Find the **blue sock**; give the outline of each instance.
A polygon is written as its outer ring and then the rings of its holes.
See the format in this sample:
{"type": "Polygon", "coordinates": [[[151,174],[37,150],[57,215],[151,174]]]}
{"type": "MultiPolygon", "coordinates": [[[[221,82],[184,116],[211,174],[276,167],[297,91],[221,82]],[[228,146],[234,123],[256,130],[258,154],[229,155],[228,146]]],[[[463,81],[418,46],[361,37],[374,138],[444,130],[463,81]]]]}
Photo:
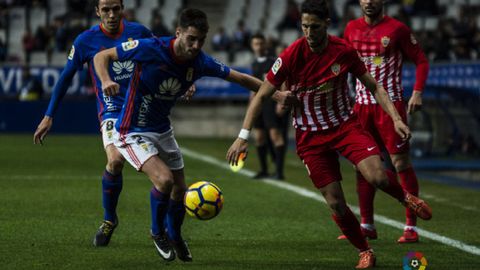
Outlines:
{"type": "Polygon", "coordinates": [[[116,213],[116,209],[120,193],[121,193],[123,184],[123,178],[121,173],[118,175],[113,175],[105,170],[102,179],[102,194],[104,213],[104,219],[112,222],[116,222],[117,217],[116,213]]]}
{"type": "Polygon", "coordinates": [[[167,233],[170,240],[177,241],[182,241],[181,231],[181,227],[183,223],[185,215],[185,209],[183,201],[179,201],[169,200],[169,204],[167,214],[165,221],[165,225],[167,229],[167,233]]]}
{"type": "Polygon", "coordinates": [[[168,205],[169,195],[163,193],[159,191],[154,187],[150,191],[151,214],[152,222],[151,229],[152,235],[158,235],[164,232],[164,224],[163,224],[167,211],[168,205]]]}

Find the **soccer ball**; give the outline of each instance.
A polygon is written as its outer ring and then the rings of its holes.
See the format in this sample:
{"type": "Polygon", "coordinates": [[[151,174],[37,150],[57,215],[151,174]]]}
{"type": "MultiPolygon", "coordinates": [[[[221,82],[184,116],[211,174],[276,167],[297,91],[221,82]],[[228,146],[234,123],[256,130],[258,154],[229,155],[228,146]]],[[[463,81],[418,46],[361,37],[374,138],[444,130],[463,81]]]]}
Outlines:
{"type": "Polygon", "coordinates": [[[201,220],[208,220],[213,218],[219,214],[223,206],[224,200],[223,195],[219,187],[212,183],[204,181],[200,181],[193,184],[189,187],[185,194],[184,201],[185,208],[187,213],[191,216],[201,220]]]}

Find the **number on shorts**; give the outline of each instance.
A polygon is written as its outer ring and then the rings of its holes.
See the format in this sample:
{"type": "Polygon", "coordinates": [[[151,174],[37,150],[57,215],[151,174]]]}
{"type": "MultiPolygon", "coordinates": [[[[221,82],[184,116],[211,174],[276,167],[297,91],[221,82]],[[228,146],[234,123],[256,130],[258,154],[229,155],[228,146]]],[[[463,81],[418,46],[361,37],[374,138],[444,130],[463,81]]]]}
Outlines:
{"type": "Polygon", "coordinates": [[[132,136],[135,140],[138,145],[140,145],[146,143],[141,136],[137,135],[133,135],[135,136],[132,136]]]}
{"type": "Polygon", "coordinates": [[[109,131],[113,130],[114,126],[114,122],[112,121],[107,121],[106,124],[106,130],[109,131]]]}

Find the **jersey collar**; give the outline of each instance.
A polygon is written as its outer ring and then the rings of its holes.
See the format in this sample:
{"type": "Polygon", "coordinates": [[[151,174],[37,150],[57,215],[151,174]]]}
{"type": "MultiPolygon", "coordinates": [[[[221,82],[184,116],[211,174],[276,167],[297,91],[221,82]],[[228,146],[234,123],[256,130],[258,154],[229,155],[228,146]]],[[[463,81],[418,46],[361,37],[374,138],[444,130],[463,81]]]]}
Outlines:
{"type": "Polygon", "coordinates": [[[102,23],[99,24],[101,30],[106,36],[110,38],[115,39],[119,38],[122,34],[124,30],[124,19],[122,19],[120,23],[119,31],[115,34],[112,34],[108,32],[108,31],[103,28],[102,23]]]}

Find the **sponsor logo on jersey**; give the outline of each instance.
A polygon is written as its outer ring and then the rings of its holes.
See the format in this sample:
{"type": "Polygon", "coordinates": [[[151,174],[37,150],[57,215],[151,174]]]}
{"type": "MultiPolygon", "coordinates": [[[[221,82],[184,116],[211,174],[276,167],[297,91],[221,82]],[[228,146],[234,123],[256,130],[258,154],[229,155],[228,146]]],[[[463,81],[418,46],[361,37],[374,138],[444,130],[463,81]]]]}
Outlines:
{"type": "Polygon", "coordinates": [[[218,64],[219,66],[220,64],[220,68],[221,72],[224,72],[225,70],[225,64],[218,60],[219,59],[213,58],[214,62],[218,64]]]}
{"type": "Polygon", "coordinates": [[[340,72],[341,68],[340,64],[336,63],[334,63],[331,67],[332,74],[333,73],[336,77],[340,72]]]}
{"type": "Polygon", "coordinates": [[[385,36],[381,38],[381,42],[382,46],[386,48],[389,44],[390,42],[390,38],[386,36],[385,36]]]}
{"type": "Polygon", "coordinates": [[[143,127],[145,127],[146,126],[148,122],[147,119],[147,115],[150,109],[149,109],[153,99],[151,95],[147,95],[142,98],[142,103],[141,103],[138,115],[138,126],[143,127]]]}
{"type": "Polygon", "coordinates": [[[139,41],[137,40],[133,40],[131,41],[123,42],[122,44],[122,48],[124,51],[128,51],[133,49],[137,47],[139,43],[139,41]]]}
{"type": "Polygon", "coordinates": [[[159,85],[159,91],[161,95],[158,97],[161,99],[168,99],[172,96],[174,96],[180,91],[181,87],[181,83],[175,78],[169,78],[165,80],[159,85]]]}
{"type": "Polygon", "coordinates": [[[75,52],[75,48],[73,44],[72,47],[69,53],[68,58],[69,60],[73,60],[73,59],[75,52]]]}
{"type": "Polygon", "coordinates": [[[274,75],[276,75],[279,69],[281,68],[282,64],[282,60],[281,58],[277,58],[277,59],[273,65],[271,69],[274,75]]]}
{"type": "Polygon", "coordinates": [[[377,55],[375,56],[373,56],[361,57],[361,60],[367,65],[372,65],[378,66],[382,65],[385,61],[384,57],[377,55]]]}
{"type": "Polygon", "coordinates": [[[132,72],[134,68],[134,64],[133,62],[128,60],[123,62],[117,61],[113,62],[112,68],[115,73],[118,74],[122,73],[123,69],[124,69],[128,72],[132,72]]]}
{"type": "Polygon", "coordinates": [[[319,92],[323,94],[328,93],[334,90],[333,85],[333,83],[329,81],[328,81],[316,86],[306,87],[301,87],[296,89],[297,92],[319,92]]]}
{"type": "Polygon", "coordinates": [[[418,43],[414,35],[412,34],[410,34],[410,40],[413,45],[416,45],[418,43]]]}
{"type": "Polygon", "coordinates": [[[188,68],[187,70],[186,77],[186,81],[190,81],[188,82],[192,81],[193,77],[193,75],[194,69],[192,68],[188,68]]]}

